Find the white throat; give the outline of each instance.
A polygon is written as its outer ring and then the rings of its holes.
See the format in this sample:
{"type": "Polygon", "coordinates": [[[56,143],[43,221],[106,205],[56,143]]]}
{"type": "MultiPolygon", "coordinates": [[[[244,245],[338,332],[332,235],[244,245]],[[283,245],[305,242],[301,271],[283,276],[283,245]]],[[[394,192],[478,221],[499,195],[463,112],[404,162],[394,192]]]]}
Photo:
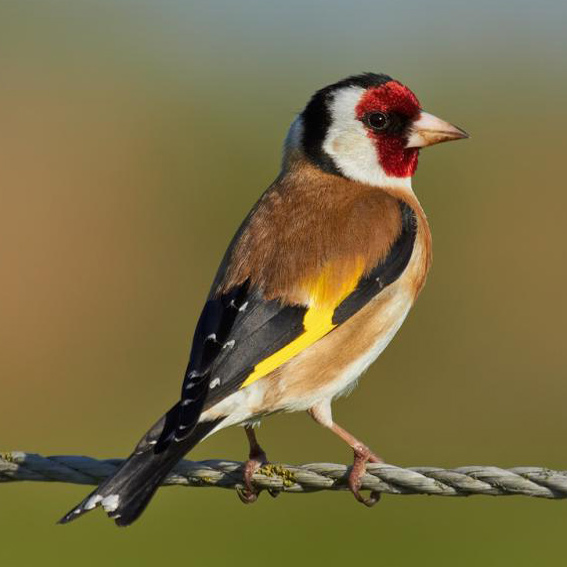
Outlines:
{"type": "Polygon", "coordinates": [[[395,177],[386,174],[379,163],[375,147],[369,138],[363,125],[356,117],[355,112],[356,107],[364,91],[361,87],[349,87],[342,90],[337,91],[329,106],[331,114],[331,123],[323,144],[323,149],[333,160],[338,169],[347,177],[353,180],[375,186],[396,188],[412,191],[411,182],[411,177],[395,177]]]}

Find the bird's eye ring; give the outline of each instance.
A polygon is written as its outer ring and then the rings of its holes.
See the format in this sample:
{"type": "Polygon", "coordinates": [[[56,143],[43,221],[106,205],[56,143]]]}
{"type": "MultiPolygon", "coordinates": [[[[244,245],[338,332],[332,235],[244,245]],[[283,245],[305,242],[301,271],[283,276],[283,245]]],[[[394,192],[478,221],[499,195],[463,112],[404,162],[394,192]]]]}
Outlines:
{"type": "Polygon", "coordinates": [[[389,121],[388,117],[385,113],[379,112],[375,112],[373,113],[367,114],[364,118],[365,123],[372,129],[375,131],[382,131],[386,129],[389,125],[389,121]]]}

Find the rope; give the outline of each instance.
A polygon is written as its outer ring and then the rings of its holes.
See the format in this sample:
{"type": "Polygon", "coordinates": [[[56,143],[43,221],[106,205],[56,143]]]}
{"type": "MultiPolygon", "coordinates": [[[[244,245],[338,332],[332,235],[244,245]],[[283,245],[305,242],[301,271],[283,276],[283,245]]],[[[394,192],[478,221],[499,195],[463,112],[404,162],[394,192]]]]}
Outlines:
{"type": "MultiPolygon", "coordinates": [[[[368,464],[366,474],[362,480],[362,489],[389,494],[421,494],[445,496],[494,495],[522,495],[553,499],[567,498],[567,471],[556,471],[538,467],[518,467],[509,469],[487,466],[472,466],[449,469],[430,467],[402,468],[386,464],[368,464]]],[[[114,472],[123,461],[119,459],[100,460],[81,456],[56,456],[44,457],[40,455],[20,452],[0,453],[0,482],[27,481],[47,481],[80,484],[98,484],[114,472]]],[[[275,464],[264,465],[252,478],[256,488],[269,490],[271,494],[282,492],[300,493],[317,491],[346,489],[346,483],[349,467],[339,464],[314,463],[298,466],[275,464]]],[[[211,486],[234,489],[242,488],[242,462],[211,460],[201,462],[181,461],[166,479],[163,485],[178,485],[196,487],[211,486]]]]}

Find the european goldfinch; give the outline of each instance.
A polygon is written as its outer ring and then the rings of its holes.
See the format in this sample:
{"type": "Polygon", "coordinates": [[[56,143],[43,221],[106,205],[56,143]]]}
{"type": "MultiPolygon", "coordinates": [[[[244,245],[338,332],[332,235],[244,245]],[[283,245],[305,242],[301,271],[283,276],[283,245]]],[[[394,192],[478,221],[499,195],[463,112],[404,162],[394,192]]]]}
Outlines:
{"type": "Polygon", "coordinates": [[[382,461],[365,445],[333,421],[330,402],[354,387],[359,376],[382,352],[398,331],[424,284],[431,261],[431,235],[424,212],[412,190],[411,179],[416,170],[420,148],[441,142],[468,137],[462,130],[423,111],[415,95],[401,83],[384,74],[366,73],[339,81],[316,92],[292,124],[284,144],[282,171],[247,215],[225,254],[197,325],[179,401],[144,436],[121,468],[60,521],[65,524],[100,504],[121,527],[137,519],[174,465],[201,440],[231,425],[243,424],[250,444],[250,457],[244,468],[243,500],[252,502],[256,497],[251,481],[253,473],[266,459],[251,427],[263,417],[280,412],[305,411],[348,443],[354,452],[354,463],[349,476],[349,486],[357,499],[369,505],[375,500],[358,494],[366,463],[382,461]]]}

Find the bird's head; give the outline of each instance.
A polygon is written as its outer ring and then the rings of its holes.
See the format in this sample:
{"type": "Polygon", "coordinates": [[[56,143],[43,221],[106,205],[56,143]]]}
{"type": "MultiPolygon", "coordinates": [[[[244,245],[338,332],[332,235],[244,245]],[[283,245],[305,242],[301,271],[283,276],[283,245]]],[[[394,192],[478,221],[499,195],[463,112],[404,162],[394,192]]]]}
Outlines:
{"type": "Polygon", "coordinates": [[[410,89],[386,75],[368,73],[348,78],[326,87],[315,93],[292,128],[292,135],[310,160],[325,171],[374,185],[397,185],[408,183],[416,169],[419,149],[437,143],[469,137],[464,131],[422,110],[418,99],[410,89]]]}

